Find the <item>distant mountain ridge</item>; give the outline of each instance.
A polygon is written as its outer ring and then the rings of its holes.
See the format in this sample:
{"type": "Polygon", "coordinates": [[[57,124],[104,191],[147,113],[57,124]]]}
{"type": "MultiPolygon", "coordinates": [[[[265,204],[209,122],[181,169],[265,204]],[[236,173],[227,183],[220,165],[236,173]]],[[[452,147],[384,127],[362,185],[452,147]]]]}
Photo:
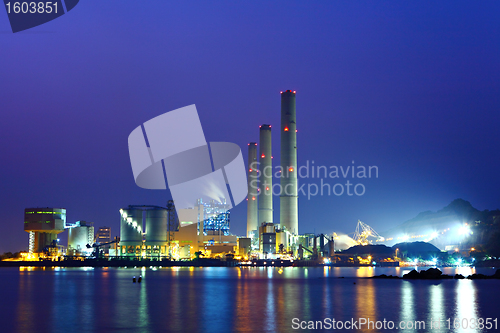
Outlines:
{"type": "Polygon", "coordinates": [[[430,235],[434,233],[440,233],[446,230],[456,228],[467,223],[468,225],[475,224],[476,220],[484,224],[492,224],[498,222],[500,215],[500,210],[488,211],[490,210],[481,211],[473,207],[471,203],[463,199],[459,198],[454,200],[448,205],[442,209],[436,212],[430,211],[421,212],[416,217],[409,220],[394,228],[390,229],[380,234],[387,239],[394,238],[384,244],[393,244],[405,241],[423,241],[430,236],[422,237],[425,235],[430,235]],[[410,236],[410,239],[402,239],[404,235],[410,236]]]}
{"type": "Polygon", "coordinates": [[[460,198],[454,200],[447,206],[436,212],[431,211],[427,211],[419,213],[416,217],[407,221],[403,224],[411,222],[423,220],[431,218],[436,218],[444,216],[454,215],[466,217],[470,219],[480,215],[481,211],[474,208],[470,202],[460,198]]]}

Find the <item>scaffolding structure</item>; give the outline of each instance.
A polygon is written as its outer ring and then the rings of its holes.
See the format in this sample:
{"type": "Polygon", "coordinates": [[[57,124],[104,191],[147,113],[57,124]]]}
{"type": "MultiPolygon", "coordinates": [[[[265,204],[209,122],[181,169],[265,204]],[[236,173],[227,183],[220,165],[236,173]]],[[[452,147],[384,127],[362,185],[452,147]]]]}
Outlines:
{"type": "Polygon", "coordinates": [[[383,240],[383,237],[378,234],[375,230],[368,225],[358,220],[358,221],[354,234],[353,238],[357,245],[367,245],[372,243],[372,239],[379,240],[383,240]]]}
{"type": "Polygon", "coordinates": [[[199,198],[197,203],[200,208],[203,212],[203,235],[223,235],[225,236],[229,235],[230,219],[230,213],[228,209],[228,206],[225,201],[220,202],[213,200],[208,201],[210,202],[204,202],[199,198]]]}

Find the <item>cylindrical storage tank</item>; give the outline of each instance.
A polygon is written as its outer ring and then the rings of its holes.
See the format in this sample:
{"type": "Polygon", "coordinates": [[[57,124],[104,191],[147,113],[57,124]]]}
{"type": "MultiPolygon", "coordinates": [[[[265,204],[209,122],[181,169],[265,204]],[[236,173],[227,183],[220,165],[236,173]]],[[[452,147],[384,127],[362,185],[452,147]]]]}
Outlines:
{"type": "Polygon", "coordinates": [[[89,244],[89,227],[85,226],[79,226],[77,227],[69,228],[68,233],[68,248],[70,247],[81,252],[91,252],[92,250],[87,248],[87,244],[92,245],[94,244],[89,244]]]}
{"type": "Polygon", "coordinates": [[[258,200],[257,202],[258,194],[258,176],[257,143],[253,142],[248,144],[248,185],[247,208],[247,237],[252,238],[257,236],[258,224],[258,200]]]}
{"type": "Polygon", "coordinates": [[[280,225],[293,234],[298,235],[298,203],[297,180],[297,153],[296,130],[296,100],[295,91],[288,90],[281,93],[281,155],[280,159],[282,172],[281,177],[280,214],[280,225]]]}
{"type": "Polygon", "coordinates": [[[146,240],[146,245],[163,245],[167,242],[167,238],[168,210],[161,208],[154,208],[146,211],[146,220],[145,224],[146,240]]]}
{"type": "Polygon", "coordinates": [[[273,174],[272,165],[271,132],[271,125],[267,125],[263,124],[260,128],[259,174],[259,185],[258,208],[258,218],[259,226],[263,223],[273,223],[273,212],[272,179],[273,174]]]}
{"type": "Polygon", "coordinates": [[[142,243],[142,210],[138,209],[130,208],[128,209],[121,209],[120,212],[121,216],[120,239],[120,244],[127,245],[134,245],[142,243]]]}

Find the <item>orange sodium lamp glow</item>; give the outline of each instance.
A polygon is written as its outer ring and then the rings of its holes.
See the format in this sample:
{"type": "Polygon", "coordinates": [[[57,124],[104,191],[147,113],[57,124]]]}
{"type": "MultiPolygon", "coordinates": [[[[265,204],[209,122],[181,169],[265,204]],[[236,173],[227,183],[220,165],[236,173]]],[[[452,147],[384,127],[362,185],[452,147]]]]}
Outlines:
{"type": "Polygon", "coordinates": [[[293,168],[291,166],[289,169],[289,172],[293,172],[293,168]]]}

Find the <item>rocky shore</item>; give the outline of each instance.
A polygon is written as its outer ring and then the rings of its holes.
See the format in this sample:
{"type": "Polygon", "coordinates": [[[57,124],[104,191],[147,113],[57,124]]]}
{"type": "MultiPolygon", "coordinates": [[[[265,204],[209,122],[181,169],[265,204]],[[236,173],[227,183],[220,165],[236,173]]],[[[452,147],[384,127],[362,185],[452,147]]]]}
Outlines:
{"type": "Polygon", "coordinates": [[[496,270],[495,274],[490,276],[482,274],[473,274],[469,276],[465,277],[461,274],[449,275],[443,274],[442,271],[436,268],[428,268],[430,269],[419,271],[413,270],[406,274],[401,278],[397,276],[389,275],[389,276],[384,274],[377,276],[371,278],[378,279],[394,279],[417,280],[429,280],[452,279],[468,279],[472,280],[481,279],[500,279],[500,269],[496,270]]]}

